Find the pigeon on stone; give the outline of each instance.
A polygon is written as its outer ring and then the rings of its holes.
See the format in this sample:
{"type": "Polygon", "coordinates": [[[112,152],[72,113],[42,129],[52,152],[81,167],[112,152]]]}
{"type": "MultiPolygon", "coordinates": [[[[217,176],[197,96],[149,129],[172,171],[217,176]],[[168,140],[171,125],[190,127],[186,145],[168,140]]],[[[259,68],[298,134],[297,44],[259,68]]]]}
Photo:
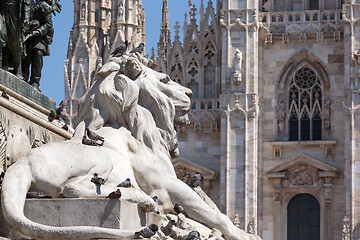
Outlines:
{"type": "Polygon", "coordinates": [[[6,99],[9,100],[9,95],[8,97],[7,93],[5,89],[4,92],[3,90],[1,96],[6,99]]]}
{"type": "Polygon", "coordinates": [[[61,127],[66,131],[70,130],[69,129],[69,126],[66,124],[61,127]]]}
{"type": "Polygon", "coordinates": [[[122,182],[118,185],[116,186],[119,187],[130,188],[131,186],[131,182],[129,178],[128,178],[123,182],[122,182]]]}
{"type": "Polygon", "coordinates": [[[184,207],[178,204],[175,204],[173,209],[177,214],[181,214],[180,213],[185,215],[187,218],[188,216],[184,208],[182,208],[184,207]]]}
{"type": "Polygon", "coordinates": [[[117,189],[117,190],[110,193],[107,197],[107,198],[114,199],[119,199],[122,195],[121,191],[119,190],[121,189],[117,189]]]}
{"type": "Polygon", "coordinates": [[[86,128],[86,132],[87,136],[90,140],[99,141],[97,140],[104,142],[104,138],[100,136],[94,132],[93,132],[88,128],[86,128]]]}
{"type": "Polygon", "coordinates": [[[195,231],[191,231],[188,235],[186,239],[187,240],[199,240],[200,238],[200,234],[199,232],[194,230],[195,231]]]}
{"type": "Polygon", "coordinates": [[[70,118],[68,114],[66,112],[64,108],[64,104],[62,100],[56,109],[56,117],[55,119],[61,120],[61,119],[67,124],[71,123],[70,122],[70,118]]]}
{"type": "Polygon", "coordinates": [[[145,44],[144,43],[140,43],[140,45],[132,50],[130,53],[143,53],[144,48],[145,44]]]}
{"type": "Polygon", "coordinates": [[[190,187],[195,188],[193,187],[201,186],[204,178],[202,174],[200,173],[196,173],[192,178],[190,182],[190,187]]]}
{"type": "Polygon", "coordinates": [[[126,51],[128,46],[128,42],[126,39],[126,41],[120,44],[111,54],[111,56],[115,57],[119,57],[123,55],[126,51]]]}
{"type": "Polygon", "coordinates": [[[98,143],[94,140],[93,140],[86,138],[86,137],[84,134],[82,141],[82,142],[84,145],[95,146],[103,146],[103,143],[98,143]]]}
{"type": "Polygon", "coordinates": [[[159,228],[156,224],[152,224],[139,231],[140,232],[135,232],[135,234],[137,237],[141,236],[145,238],[149,238],[155,235],[156,233],[159,229],[159,228]]]}
{"type": "Polygon", "coordinates": [[[48,120],[51,122],[55,120],[56,118],[56,113],[52,110],[51,109],[49,116],[48,115],[48,120]]]}
{"type": "Polygon", "coordinates": [[[92,182],[96,184],[103,185],[104,185],[105,181],[103,178],[99,177],[97,173],[94,173],[92,178],[91,181],[92,182]]]}

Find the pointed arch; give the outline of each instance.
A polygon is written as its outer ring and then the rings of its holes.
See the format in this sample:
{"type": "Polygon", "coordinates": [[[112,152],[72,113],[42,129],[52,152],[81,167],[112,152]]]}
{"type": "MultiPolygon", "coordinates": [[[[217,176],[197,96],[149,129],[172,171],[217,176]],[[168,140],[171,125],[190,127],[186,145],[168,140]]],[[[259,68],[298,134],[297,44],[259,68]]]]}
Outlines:
{"type": "Polygon", "coordinates": [[[208,1],[208,6],[207,6],[204,18],[204,22],[207,30],[208,29],[210,25],[210,29],[213,29],[215,35],[218,31],[218,28],[216,20],[215,10],[213,6],[212,5],[212,0],[208,1]]]}
{"type": "Polygon", "coordinates": [[[320,140],[322,139],[322,111],[321,107],[323,104],[323,85],[321,82],[316,70],[310,64],[305,61],[303,61],[294,71],[288,82],[288,104],[289,138],[290,141],[297,141],[320,140]]]}
{"type": "Polygon", "coordinates": [[[200,64],[199,57],[197,55],[193,54],[192,54],[188,56],[189,61],[188,59],[186,66],[186,74],[187,74],[193,79],[197,78],[199,74],[201,69],[200,70],[201,65],[200,64]]]}
{"type": "Polygon", "coordinates": [[[217,46],[215,42],[211,37],[207,37],[204,42],[206,42],[205,43],[202,50],[203,54],[209,62],[210,61],[215,60],[215,56],[217,52],[217,46]]]}
{"type": "Polygon", "coordinates": [[[174,70],[176,71],[172,72],[171,77],[172,80],[182,85],[184,85],[185,84],[183,79],[182,74],[179,70],[174,70]]]}
{"type": "Polygon", "coordinates": [[[76,58],[80,58],[87,59],[89,58],[90,50],[90,49],[87,43],[86,42],[85,38],[83,33],[80,33],[80,34],[74,49],[75,49],[73,56],[76,58]]]}
{"type": "Polygon", "coordinates": [[[282,90],[285,90],[286,85],[291,76],[294,72],[300,66],[304,64],[311,66],[314,71],[318,74],[320,81],[324,87],[328,89],[330,88],[330,84],[329,77],[324,64],[317,57],[310,53],[306,50],[301,50],[292,57],[289,60],[283,67],[281,71],[280,70],[281,75],[279,76],[278,85],[277,83],[278,87],[282,90]]]}
{"type": "Polygon", "coordinates": [[[81,65],[79,69],[77,72],[75,80],[73,84],[72,91],[73,91],[71,95],[72,95],[71,99],[79,99],[85,94],[87,90],[87,86],[85,73],[83,68],[81,65]]]}

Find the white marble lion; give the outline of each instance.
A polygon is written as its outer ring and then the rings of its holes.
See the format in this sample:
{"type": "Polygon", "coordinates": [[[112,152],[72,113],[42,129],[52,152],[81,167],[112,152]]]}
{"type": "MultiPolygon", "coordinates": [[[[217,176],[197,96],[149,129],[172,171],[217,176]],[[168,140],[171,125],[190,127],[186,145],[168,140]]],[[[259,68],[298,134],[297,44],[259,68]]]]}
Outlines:
{"type": "Polygon", "coordinates": [[[59,143],[51,143],[30,151],[27,155],[11,166],[5,174],[2,191],[2,207],[5,218],[16,230],[28,236],[38,239],[75,239],[106,238],[133,239],[135,230],[123,230],[84,226],[54,227],[35,223],[24,216],[23,210],[27,192],[31,188],[39,190],[54,197],[72,197],[103,198],[116,189],[118,184],[126,178],[130,178],[134,188],[122,188],[122,198],[137,203],[146,211],[152,211],[155,206],[152,196],[158,196],[159,210],[164,213],[171,212],[175,203],[181,204],[185,209],[189,217],[211,228],[219,229],[226,239],[260,239],[256,236],[248,234],[233,225],[229,218],[218,210],[212,208],[193,190],[177,178],[170,158],[177,156],[177,141],[173,123],[188,123],[187,114],[190,108],[191,91],[175,83],[165,74],[157,72],[147,67],[147,60],[138,54],[132,54],[110,59],[97,74],[97,80],[83,98],[79,111],[80,123],[77,128],[73,139],[59,143]],[[105,138],[104,146],[86,146],[81,141],[86,127],[105,138]],[[90,181],[95,172],[107,181],[99,188],[90,181]]]}

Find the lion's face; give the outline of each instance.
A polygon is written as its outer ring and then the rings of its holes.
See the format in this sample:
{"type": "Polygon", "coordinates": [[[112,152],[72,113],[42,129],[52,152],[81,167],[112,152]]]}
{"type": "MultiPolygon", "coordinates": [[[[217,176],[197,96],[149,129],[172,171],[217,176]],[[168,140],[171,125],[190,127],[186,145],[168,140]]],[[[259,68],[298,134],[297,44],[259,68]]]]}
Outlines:
{"type": "Polygon", "coordinates": [[[175,123],[182,124],[188,124],[189,120],[187,114],[191,107],[191,101],[192,91],[189,89],[171,80],[167,74],[157,72],[143,65],[142,68],[142,73],[138,78],[145,78],[145,84],[149,84],[152,82],[153,91],[158,91],[159,98],[163,97],[165,99],[167,98],[172,104],[174,107],[174,119],[175,123]]]}

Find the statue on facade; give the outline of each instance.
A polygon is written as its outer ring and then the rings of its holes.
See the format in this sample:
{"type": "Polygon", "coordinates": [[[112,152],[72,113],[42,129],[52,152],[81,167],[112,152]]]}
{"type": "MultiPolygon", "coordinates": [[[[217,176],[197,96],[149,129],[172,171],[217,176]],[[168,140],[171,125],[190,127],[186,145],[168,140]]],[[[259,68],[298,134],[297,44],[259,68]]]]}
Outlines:
{"type": "Polygon", "coordinates": [[[235,85],[239,85],[241,83],[242,79],[242,73],[241,73],[243,57],[242,52],[238,49],[237,48],[235,52],[234,63],[234,67],[233,80],[235,84],[235,85]]]}
{"type": "Polygon", "coordinates": [[[191,90],[184,87],[171,80],[168,75],[153,70],[146,65],[146,60],[139,52],[110,58],[96,75],[96,80],[87,93],[82,98],[78,114],[80,123],[76,129],[73,139],[60,143],[50,143],[41,147],[31,150],[29,154],[11,166],[5,174],[2,191],[2,203],[3,215],[14,229],[36,239],[106,238],[133,239],[135,231],[82,226],[56,227],[35,223],[24,216],[23,209],[27,192],[31,186],[53,197],[83,198],[105,198],[118,189],[117,185],[128,177],[131,181],[132,188],[121,188],[122,199],[135,203],[146,211],[152,211],[156,208],[161,214],[171,212],[175,203],[180,203],[191,218],[209,227],[220,230],[226,240],[242,239],[255,240],[260,238],[249,234],[233,225],[232,221],[200,196],[194,190],[177,178],[171,161],[178,153],[176,133],[174,124],[189,124],[188,114],[191,106],[191,90]],[[80,144],[87,128],[105,139],[103,146],[92,146],[80,144]],[[90,181],[95,173],[105,181],[98,192],[96,185],[90,181]],[[152,199],[157,196],[157,203],[152,199]],[[53,172],[60,173],[54,176],[53,172]]]}
{"type": "Polygon", "coordinates": [[[118,21],[122,21],[124,18],[124,0],[119,0],[118,3],[118,8],[117,17],[118,21]]]}
{"type": "Polygon", "coordinates": [[[286,109],[285,104],[283,99],[280,99],[277,108],[277,115],[278,125],[279,131],[283,131],[285,127],[286,113],[286,109]]]}
{"type": "Polygon", "coordinates": [[[50,55],[49,45],[51,45],[54,32],[52,20],[52,13],[56,11],[60,12],[61,10],[58,0],[40,0],[35,3],[31,9],[31,23],[38,23],[36,27],[35,27],[25,36],[24,43],[26,47],[26,55],[23,61],[23,76],[26,82],[30,76],[29,70],[31,65],[31,74],[29,84],[39,90],[40,81],[41,77],[41,73],[43,65],[43,57],[50,55]]]}
{"type": "Polygon", "coordinates": [[[23,54],[22,37],[22,31],[29,25],[30,21],[30,10],[31,4],[34,0],[1,0],[0,3],[0,67],[6,70],[10,70],[12,68],[13,73],[20,78],[22,78],[22,60],[23,54]]]}

